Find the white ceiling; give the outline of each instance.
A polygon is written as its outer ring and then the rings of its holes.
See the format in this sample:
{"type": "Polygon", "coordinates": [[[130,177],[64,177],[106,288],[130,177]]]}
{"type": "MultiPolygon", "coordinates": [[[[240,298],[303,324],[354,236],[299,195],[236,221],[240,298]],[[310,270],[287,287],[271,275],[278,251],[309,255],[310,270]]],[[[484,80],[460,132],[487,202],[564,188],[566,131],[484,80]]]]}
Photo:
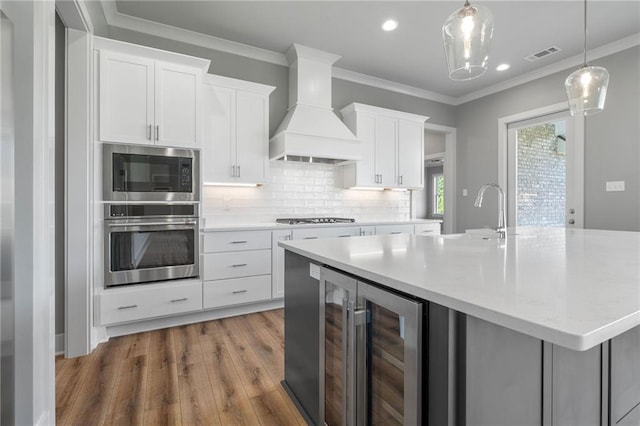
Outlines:
{"type": "MultiPolygon", "coordinates": [[[[441,39],[441,28],[448,15],[462,5],[462,1],[185,1],[147,1],[117,0],[116,5],[119,13],[165,24],[284,54],[294,42],[343,56],[336,66],[345,69],[453,97],[459,97],[580,54],[582,49],[583,2],[574,0],[556,1],[476,1],[493,11],[495,25],[489,72],[473,81],[459,82],[449,80],[441,39]],[[563,51],[531,63],[523,58],[551,46],[558,46],[563,51]],[[383,33],[379,26],[389,17],[399,21],[398,30],[383,33]],[[494,67],[503,62],[511,63],[511,68],[505,72],[497,72],[494,67]]],[[[607,0],[589,0],[589,48],[595,48],[640,33],[640,0],[615,1],[607,0]]]]}

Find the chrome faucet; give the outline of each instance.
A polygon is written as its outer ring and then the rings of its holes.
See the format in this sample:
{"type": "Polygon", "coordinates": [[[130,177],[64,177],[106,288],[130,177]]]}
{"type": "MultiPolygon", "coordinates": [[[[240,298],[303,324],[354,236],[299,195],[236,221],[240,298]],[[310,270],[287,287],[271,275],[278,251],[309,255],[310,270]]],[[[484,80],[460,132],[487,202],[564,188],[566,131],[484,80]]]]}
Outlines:
{"type": "Polygon", "coordinates": [[[497,184],[492,183],[490,184],[486,184],[481,187],[478,193],[475,201],[474,206],[478,208],[482,206],[483,198],[485,191],[490,188],[494,188],[498,191],[499,195],[499,209],[498,226],[494,230],[499,234],[500,238],[505,238],[507,233],[506,218],[506,199],[505,194],[502,188],[497,184]]]}

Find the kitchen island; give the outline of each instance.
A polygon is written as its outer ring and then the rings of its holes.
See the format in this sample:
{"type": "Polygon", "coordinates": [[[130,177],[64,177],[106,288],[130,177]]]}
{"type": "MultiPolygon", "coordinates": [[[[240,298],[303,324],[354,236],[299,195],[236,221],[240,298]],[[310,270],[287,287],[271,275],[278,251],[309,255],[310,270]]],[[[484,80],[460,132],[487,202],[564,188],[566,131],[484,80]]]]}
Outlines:
{"type": "Polygon", "coordinates": [[[298,381],[319,368],[323,358],[313,354],[321,346],[309,347],[318,339],[319,315],[321,277],[308,271],[322,266],[397,294],[426,301],[429,313],[422,353],[425,359],[422,388],[426,395],[422,422],[458,424],[617,424],[621,425],[640,424],[640,233],[571,229],[517,228],[504,240],[479,238],[464,234],[427,237],[409,235],[364,237],[345,240],[292,241],[279,243],[287,250],[285,285],[286,354],[285,359],[285,381],[313,422],[319,418],[320,393],[299,395],[298,381]],[[302,343],[308,366],[296,371],[297,355],[294,351],[302,343]],[[307,332],[302,342],[296,341],[303,329],[307,332]],[[433,319],[431,313],[446,311],[433,319]],[[302,313],[307,321],[297,320],[302,313]]]}

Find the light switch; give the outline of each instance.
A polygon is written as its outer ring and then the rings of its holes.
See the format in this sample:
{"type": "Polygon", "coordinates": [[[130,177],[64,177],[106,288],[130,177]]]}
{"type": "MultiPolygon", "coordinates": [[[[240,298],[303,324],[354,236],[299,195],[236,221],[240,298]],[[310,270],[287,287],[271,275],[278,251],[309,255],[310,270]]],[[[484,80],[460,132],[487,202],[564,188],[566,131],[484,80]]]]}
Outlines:
{"type": "Polygon", "coordinates": [[[608,192],[621,191],[625,191],[625,181],[609,181],[607,182],[606,183],[606,191],[608,192]]]}
{"type": "Polygon", "coordinates": [[[468,192],[466,188],[465,187],[462,191],[462,196],[464,197],[468,196],[468,192]]]}

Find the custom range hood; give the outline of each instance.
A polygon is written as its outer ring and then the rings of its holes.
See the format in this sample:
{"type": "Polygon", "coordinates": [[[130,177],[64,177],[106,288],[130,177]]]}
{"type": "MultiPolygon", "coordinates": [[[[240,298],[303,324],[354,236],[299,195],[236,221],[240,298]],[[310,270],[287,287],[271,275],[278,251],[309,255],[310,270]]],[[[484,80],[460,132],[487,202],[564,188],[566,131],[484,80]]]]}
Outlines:
{"type": "Polygon", "coordinates": [[[361,159],[361,144],[354,135],[334,113],[331,104],[331,83],[332,66],[340,56],[296,44],[292,44],[286,55],[289,65],[289,110],[270,141],[270,160],[277,160],[334,163],[361,159]]]}

